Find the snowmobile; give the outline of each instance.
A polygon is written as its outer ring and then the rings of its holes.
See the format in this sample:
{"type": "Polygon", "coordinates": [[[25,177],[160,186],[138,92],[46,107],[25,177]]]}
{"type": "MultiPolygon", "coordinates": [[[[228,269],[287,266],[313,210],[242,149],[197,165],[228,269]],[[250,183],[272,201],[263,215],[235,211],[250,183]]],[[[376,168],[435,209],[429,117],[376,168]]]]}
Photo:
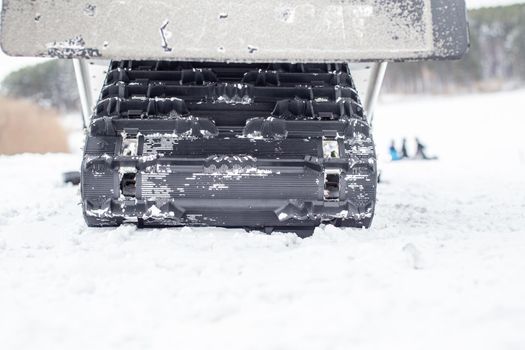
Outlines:
{"type": "Polygon", "coordinates": [[[388,62],[401,61],[459,59],[466,53],[469,43],[464,0],[224,0],[132,1],[72,0],[65,2],[38,0],[3,0],[1,46],[8,55],[48,57],[72,60],[75,68],[86,129],[86,137],[81,172],[81,190],[83,214],[88,225],[100,227],[134,223],[140,226],[216,226],[252,230],[294,232],[306,237],[321,223],[342,227],[370,227],[374,214],[378,172],[371,126],[375,106],[388,62]]]}

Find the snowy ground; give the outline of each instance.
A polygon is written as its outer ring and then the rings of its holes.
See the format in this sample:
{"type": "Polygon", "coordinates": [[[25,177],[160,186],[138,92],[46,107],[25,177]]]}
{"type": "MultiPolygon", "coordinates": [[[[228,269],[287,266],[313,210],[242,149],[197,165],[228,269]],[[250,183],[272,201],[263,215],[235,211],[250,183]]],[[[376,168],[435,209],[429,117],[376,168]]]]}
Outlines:
{"type": "Polygon", "coordinates": [[[379,110],[376,119],[377,143],[383,150],[391,138],[420,136],[441,159],[434,162],[403,162],[383,165],[385,183],[380,186],[376,219],[372,230],[340,230],[332,227],[320,228],[312,238],[301,240],[291,234],[267,236],[223,229],[189,229],[137,230],[131,225],[113,229],[86,229],[81,216],[78,189],[60,184],[60,173],[78,167],[78,156],[62,155],[0,157],[0,297],[0,348],[5,349],[321,349],[519,349],[525,348],[525,116],[522,109],[525,91],[511,93],[450,98],[389,99],[379,110]]]}

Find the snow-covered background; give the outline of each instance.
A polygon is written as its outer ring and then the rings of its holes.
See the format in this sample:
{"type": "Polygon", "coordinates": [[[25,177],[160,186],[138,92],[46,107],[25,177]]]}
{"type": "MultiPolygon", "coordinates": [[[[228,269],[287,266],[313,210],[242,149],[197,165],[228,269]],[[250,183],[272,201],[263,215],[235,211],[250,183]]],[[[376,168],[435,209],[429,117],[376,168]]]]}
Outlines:
{"type": "Polygon", "coordinates": [[[87,229],[81,216],[78,188],[61,184],[61,172],[79,168],[79,155],[24,155],[0,158],[0,349],[267,349],[525,349],[525,91],[452,97],[385,98],[376,115],[375,129],[378,148],[385,151],[391,139],[419,136],[441,160],[426,162],[410,161],[384,164],[375,223],[370,230],[342,230],[331,227],[319,228],[312,238],[302,240],[291,234],[264,235],[236,230],[197,228],[137,230],[133,225],[112,229],[87,229]]]}

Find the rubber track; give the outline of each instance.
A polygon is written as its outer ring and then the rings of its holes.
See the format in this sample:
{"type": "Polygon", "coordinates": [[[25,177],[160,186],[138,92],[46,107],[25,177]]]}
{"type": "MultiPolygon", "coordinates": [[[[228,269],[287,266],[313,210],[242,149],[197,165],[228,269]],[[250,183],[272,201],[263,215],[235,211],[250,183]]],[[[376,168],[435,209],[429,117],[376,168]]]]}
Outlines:
{"type": "Polygon", "coordinates": [[[90,133],[87,137],[82,172],[82,190],[84,215],[89,226],[112,226],[134,221],[141,226],[196,226],[209,225],[273,231],[294,231],[303,236],[312,232],[314,227],[324,222],[340,226],[369,227],[374,211],[377,173],[374,146],[360,100],[347,65],[331,64],[239,64],[157,61],[113,61],[110,65],[106,80],[91,120],[90,133]],[[337,144],[340,154],[327,157],[325,140],[337,144]]]}

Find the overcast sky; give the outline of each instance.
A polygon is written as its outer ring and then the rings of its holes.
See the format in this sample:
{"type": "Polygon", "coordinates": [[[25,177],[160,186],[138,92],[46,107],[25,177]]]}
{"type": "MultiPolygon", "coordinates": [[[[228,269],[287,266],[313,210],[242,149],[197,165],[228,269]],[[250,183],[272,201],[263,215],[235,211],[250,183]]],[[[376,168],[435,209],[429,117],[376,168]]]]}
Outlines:
{"type": "Polygon", "coordinates": [[[525,3],[525,0],[466,0],[467,6],[470,8],[484,7],[493,6],[499,6],[517,3],[525,3]]]}
{"type": "MultiPolygon", "coordinates": [[[[4,78],[8,73],[19,68],[44,61],[44,59],[26,58],[12,58],[7,56],[0,51],[0,80],[4,78]]],[[[511,4],[516,3],[525,3],[525,0],[466,0],[467,6],[470,8],[475,8],[489,6],[495,6],[511,4]]],[[[2,0],[0,0],[0,7],[1,9],[2,0]]]]}

